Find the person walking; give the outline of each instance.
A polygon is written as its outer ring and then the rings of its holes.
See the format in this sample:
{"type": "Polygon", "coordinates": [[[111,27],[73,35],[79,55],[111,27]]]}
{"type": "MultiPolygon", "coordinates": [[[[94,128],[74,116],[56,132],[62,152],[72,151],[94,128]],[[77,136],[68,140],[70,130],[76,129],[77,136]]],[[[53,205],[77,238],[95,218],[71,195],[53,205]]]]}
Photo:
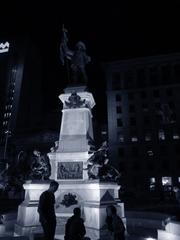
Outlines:
{"type": "Polygon", "coordinates": [[[55,196],[54,194],[57,190],[59,186],[59,183],[53,180],[50,183],[49,189],[43,192],[40,196],[38,208],[39,218],[39,220],[42,226],[44,233],[44,239],[47,240],[54,240],[56,225],[56,218],[54,206],[55,202],[55,196]]]}

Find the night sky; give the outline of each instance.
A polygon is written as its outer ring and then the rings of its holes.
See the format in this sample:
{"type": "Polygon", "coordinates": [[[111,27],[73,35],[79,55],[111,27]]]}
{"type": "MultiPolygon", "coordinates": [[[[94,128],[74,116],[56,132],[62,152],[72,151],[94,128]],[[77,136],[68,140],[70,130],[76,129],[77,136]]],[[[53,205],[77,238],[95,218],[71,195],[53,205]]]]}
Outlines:
{"type": "Polygon", "coordinates": [[[147,1],[143,4],[135,0],[133,4],[128,1],[117,1],[118,5],[114,3],[105,3],[98,5],[87,0],[82,4],[72,3],[67,1],[66,5],[61,3],[61,1],[42,3],[23,1],[25,2],[12,3],[1,5],[1,9],[4,9],[0,16],[1,24],[1,28],[0,33],[4,36],[25,36],[38,47],[43,63],[43,87],[44,105],[48,106],[46,110],[54,109],[58,108],[59,101],[57,97],[66,85],[66,81],[64,75],[64,70],[60,64],[59,57],[59,46],[61,34],[61,29],[63,22],[68,30],[69,45],[72,50],[76,42],[80,40],[86,43],[87,53],[91,56],[92,61],[87,68],[87,72],[89,77],[89,90],[94,94],[97,104],[95,111],[100,122],[105,122],[104,118],[106,109],[105,82],[101,70],[101,63],[107,61],[124,59],[152,55],[180,52],[180,5],[179,1],[167,1],[147,1]]]}

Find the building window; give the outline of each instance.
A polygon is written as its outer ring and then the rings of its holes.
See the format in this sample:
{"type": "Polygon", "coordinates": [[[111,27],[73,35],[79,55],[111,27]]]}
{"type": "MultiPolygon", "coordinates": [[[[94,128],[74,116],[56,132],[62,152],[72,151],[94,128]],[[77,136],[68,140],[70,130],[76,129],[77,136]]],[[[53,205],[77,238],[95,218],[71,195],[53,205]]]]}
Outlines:
{"type": "Polygon", "coordinates": [[[131,142],[138,142],[138,139],[136,131],[132,131],[134,132],[131,132],[131,142]]]}
{"type": "Polygon", "coordinates": [[[124,148],[120,148],[119,147],[118,152],[119,157],[124,157],[125,152],[124,154],[124,148]]]}
{"type": "Polygon", "coordinates": [[[122,143],[123,141],[124,143],[124,136],[122,132],[118,132],[117,135],[117,141],[122,143]]]}
{"type": "Polygon", "coordinates": [[[174,101],[173,103],[172,101],[168,103],[170,109],[173,110],[175,109],[175,106],[174,101]]]}
{"type": "Polygon", "coordinates": [[[130,120],[130,124],[131,126],[135,126],[136,124],[136,119],[133,117],[131,117],[130,120]]]}
{"type": "Polygon", "coordinates": [[[162,163],[162,167],[164,170],[168,170],[169,168],[169,164],[167,160],[168,159],[163,159],[162,163]]]}
{"type": "Polygon", "coordinates": [[[160,145],[160,155],[162,156],[166,156],[168,153],[168,149],[167,145],[160,145]]]}
{"type": "Polygon", "coordinates": [[[133,170],[138,171],[140,170],[140,166],[139,162],[135,161],[133,163],[133,170]]]}
{"type": "Polygon", "coordinates": [[[130,89],[130,88],[134,87],[134,86],[133,71],[126,71],[124,74],[125,81],[124,82],[124,86],[126,89],[130,89]]]}
{"type": "Polygon", "coordinates": [[[141,98],[143,99],[147,98],[147,93],[145,91],[141,91],[140,94],[141,98]]]}
{"type": "Polygon", "coordinates": [[[113,73],[112,76],[112,89],[115,90],[121,90],[122,88],[122,83],[120,75],[120,73],[113,73]]]}
{"type": "Polygon", "coordinates": [[[135,158],[139,156],[139,152],[137,147],[132,147],[132,157],[136,157],[135,158]]]}
{"type": "Polygon", "coordinates": [[[138,140],[137,136],[131,136],[131,141],[134,142],[138,142],[138,140]]]}
{"type": "Polygon", "coordinates": [[[154,170],[154,164],[151,162],[150,161],[147,165],[147,169],[150,173],[151,172],[154,170]]]}
{"type": "Polygon", "coordinates": [[[122,113],[122,109],[121,106],[117,106],[116,108],[116,112],[119,114],[120,113],[122,113]]]}
{"type": "Polygon", "coordinates": [[[142,106],[142,108],[144,112],[148,112],[149,111],[148,104],[147,103],[143,103],[142,106]]]}
{"type": "Polygon", "coordinates": [[[151,177],[149,183],[150,181],[149,189],[150,187],[150,191],[154,191],[155,189],[155,183],[156,185],[155,177],[151,177]]]}
{"type": "Polygon", "coordinates": [[[174,66],[174,81],[175,83],[179,83],[180,75],[180,64],[178,64],[174,66]]]}
{"type": "Polygon", "coordinates": [[[164,141],[165,139],[165,133],[163,129],[160,129],[158,133],[158,137],[160,141],[164,141]]]}
{"type": "Polygon", "coordinates": [[[137,85],[140,89],[141,88],[146,86],[146,77],[145,70],[143,69],[137,69],[137,85]]]}
{"type": "Polygon", "coordinates": [[[160,111],[161,107],[161,106],[160,102],[156,102],[155,105],[156,110],[159,111],[160,111]]]}
{"type": "Polygon", "coordinates": [[[174,123],[176,121],[176,117],[172,110],[170,108],[168,104],[161,104],[160,109],[161,110],[157,110],[157,114],[159,117],[159,121],[160,119],[159,123],[165,124],[174,123]]]}
{"type": "Polygon", "coordinates": [[[144,116],[144,123],[145,125],[149,125],[150,123],[150,117],[148,116],[144,116]]]}
{"type": "Polygon", "coordinates": [[[172,136],[174,140],[179,140],[180,138],[180,136],[177,130],[178,129],[173,129],[173,136],[172,136]]]}
{"type": "Polygon", "coordinates": [[[151,133],[150,132],[146,132],[145,135],[145,141],[151,141],[151,133]]]}
{"type": "Polygon", "coordinates": [[[162,177],[162,184],[163,186],[167,186],[168,184],[168,186],[172,185],[172,178],[170,177],[164,176],[166,177],[162,177]]]}
{"type": "Polygon", "coordinates": [[[154,86],[157,85],[158,85],[159,78],[158,77],[158,68],[156,67],[151,67],[149,70],[149,75],[150,85],[154,86]]]}
{"type": "Polygon", "coordinates": [[[129,111],[130,113],[134,113],[135,111],[135,105],[130,104],[129,107],[129,111]]]}
{"type": "Polygon", "coordinates": [[[169,65],[165,65],[167,66],[162,66],[162,83],[170,83],[171,81],[171,73],[172,67],[169,65]]]}
{"type": "Polygon", "coordinates": [[[134,100],[134,93],[133,92],[129,92],[128,95],[128,99],[130,100],[134,100]]]}
{"type": "Polygon", "coordinates": [[[118,94],[116,96],[116,101],[118,102],[122,100],[121,96],[122,95],[118,94]]]}
{"type": "Polygon", "coordinates": [[[175,147],[175,151],[177,155],[180,155],[180,144],[176,144],[175,147]]]}
{"type": "Polygon", "coordinates": [[[153,96],[157,98],[161,95],[159,95],[159,90],[154,90],[153,92],[153,96]]]}
{"type": "Polygon", "coordinates": [[[148,157],[150,157],[154,156],[154,151],[153,153],[152,147],[147,146],[149,147],[146,148],[146,153],[148,157]]]}
{"type": "Polygon", "coordinates": [[[169,97],[173,96],[173,92],[171,88],[167,88],[169,89],[166,89],[166,93],[168,97],[169,97]]]}
{"type": "Polygon", "coordinates": [[[123,125],[122,119],[118,118],[117,121],[117,125],[118,127],[122,127],[123,125]]]}

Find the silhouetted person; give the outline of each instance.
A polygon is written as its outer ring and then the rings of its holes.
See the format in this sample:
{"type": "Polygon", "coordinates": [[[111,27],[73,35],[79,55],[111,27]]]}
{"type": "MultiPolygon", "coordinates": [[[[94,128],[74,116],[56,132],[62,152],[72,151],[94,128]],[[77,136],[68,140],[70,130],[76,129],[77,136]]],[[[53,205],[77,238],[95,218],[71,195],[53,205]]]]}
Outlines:
{"type": "Polygon", "coordinates": [[[55,198],[54,194],[57,190],[59,185],[58,182],[57,182],[53,180],[50,183],[49,189],[43,192],[40,197],[39,202],[38,208],[39,216],[40,217],[39,220],[40,221],[44,232],[44,236],[45,240],[54,240],[55,231],[56,227],[56,218],[54,206],[55,202],[55,198]]]}
{"type": "Polygon", "coordinates": [[[81,217],[81,212],[80,208],[74,208],[73,212],[74,214],[73,216],[68,219],[65,228],[65,240],[83,240],[86,233],[86,232],[83,219],[81,217]]]}
{"type": "Polygon", "coordinates": [[[106,221],[108,228],[108,229],[110,232],[113,240],[125,240],[125,227],[123,222],[121,218],[117,215],[117,211],[115,206],[111,205],[106,208],[107,216],[106,221]]]}
{"type": "Polygon", "coordinates": [[[178,222],[179,220],[180,222],[180,190],[176,185],[173,189],[173,191],[174,191],[177,204],[176,218],[178,222]]]}

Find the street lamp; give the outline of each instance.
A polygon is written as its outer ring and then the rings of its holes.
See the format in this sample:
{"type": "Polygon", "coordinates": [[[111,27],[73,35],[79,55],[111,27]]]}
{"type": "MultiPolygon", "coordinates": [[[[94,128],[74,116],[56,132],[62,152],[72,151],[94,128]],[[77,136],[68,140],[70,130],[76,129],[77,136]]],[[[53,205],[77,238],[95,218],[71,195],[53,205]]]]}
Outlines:
{"type": "MultiPolygon", "coordinates": [[[[10,130],[7,130],[4,132],[6,136],[5,138],[5,142],[4,153],[4,160],[6,160],[7,147],[8,143],[8,137],[10,136],[11,132],[10,130]]],[[[8,162],[6,162],[6,171],[8,168],[8,162]]]]}

